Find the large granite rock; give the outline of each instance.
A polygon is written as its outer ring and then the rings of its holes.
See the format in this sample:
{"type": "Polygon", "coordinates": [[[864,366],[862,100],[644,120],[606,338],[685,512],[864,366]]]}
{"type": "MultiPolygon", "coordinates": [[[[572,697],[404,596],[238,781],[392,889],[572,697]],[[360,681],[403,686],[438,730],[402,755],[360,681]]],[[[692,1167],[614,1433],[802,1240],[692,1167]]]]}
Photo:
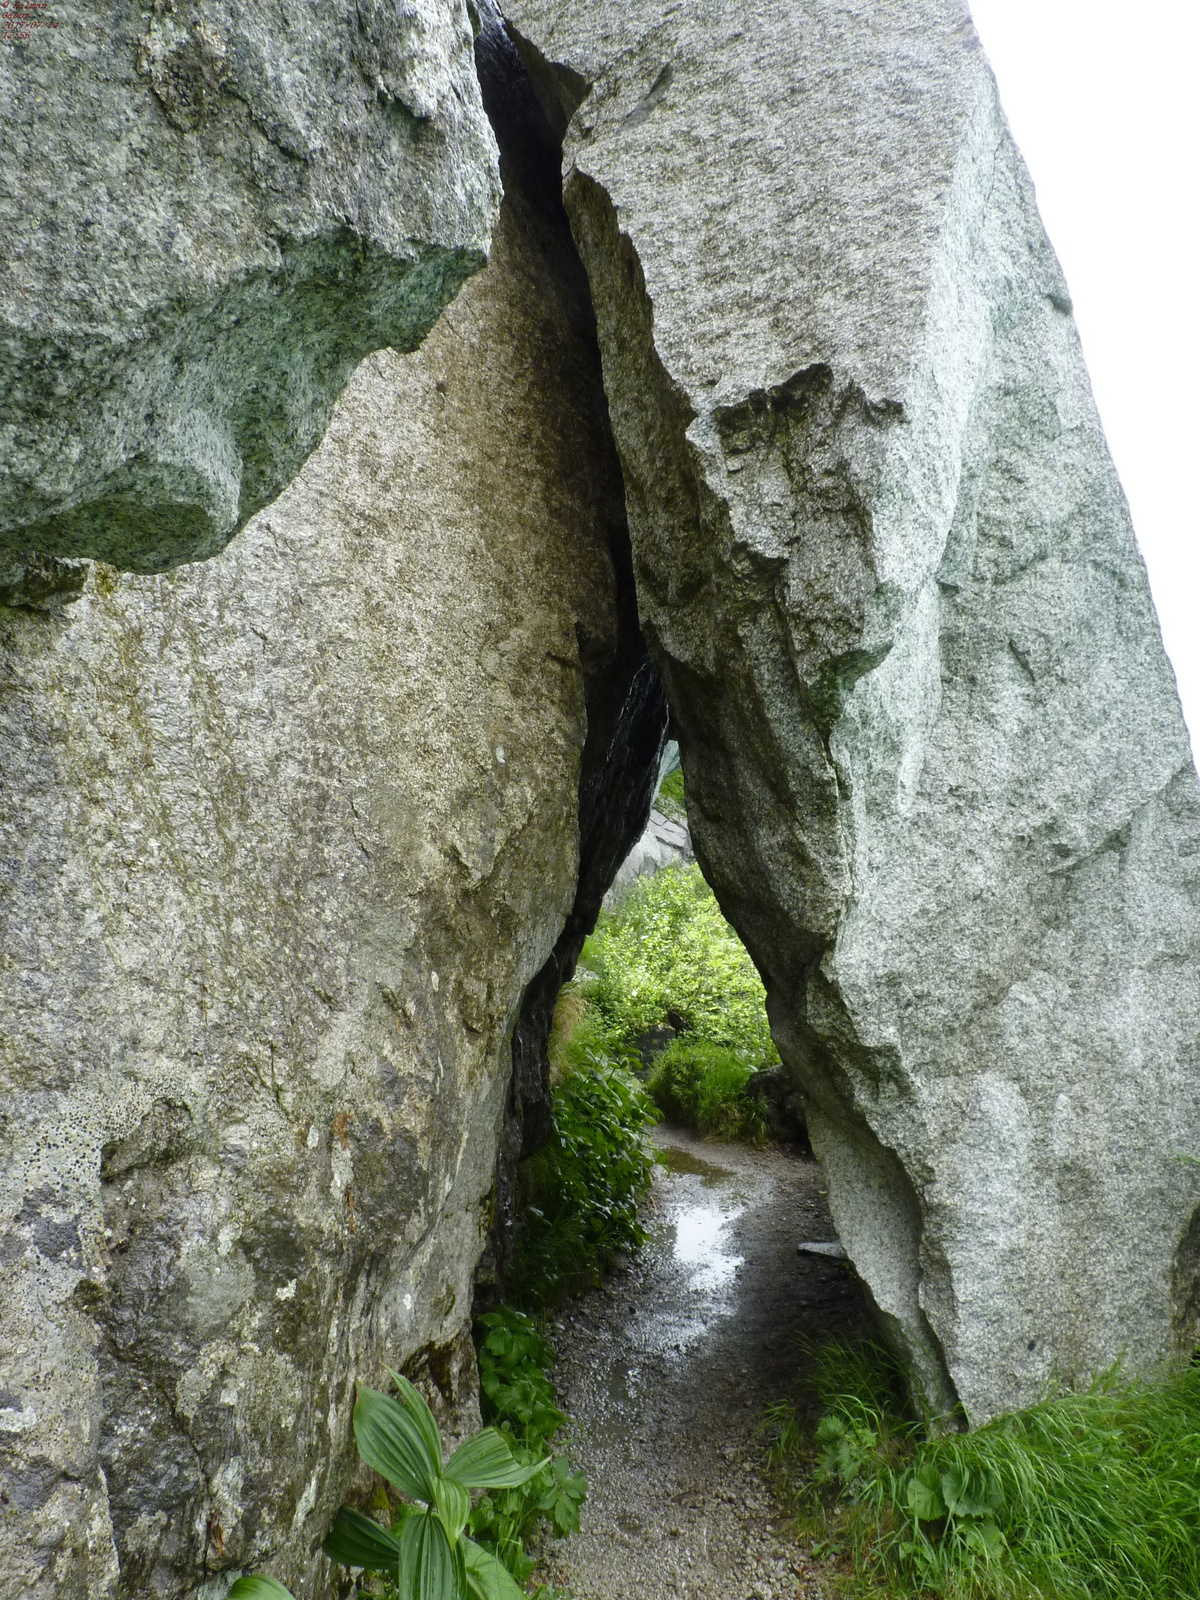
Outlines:
{"type": "Polygon", "coordinates": [[[1199,1334],[1200,1170],[1175,1158],[1200,1155],[1200,819],[1195,772],[1134,537],[1092,400],[1066,292],[965,7],[953,0],[880,7],[844,0],[666,6],[655,0],[512,0],[510,12],[550,110],[569,122],[564,165],[567,206],[593,289],[610,404],[623,464],[643,618],[679,731],[696,854],[763,972],[780,1052],[802,1085],[839,1232],[933,1403],[978,1420],[1034,1398],[1050,1375],[1084,1376],[1122,1356],[1135,1371],[1189,1351],[1199,1334]]]}
{"type": "Polygon", "coordinates": [[[381,345],[413,350],[466,277],[483,263],[498,200],[496,153],[472,64],[472,29],[465,0],[307,0],[297,9],[257,0],[67,0],[52,7],[54,23],[0,49],[0,234],[0,543],[53,556],[94,556],[141,573],[212,555],[291,479],[324,432],[334,402],[360,358],[381,345]]]}
{"type": "Polygon", "coordinates": [[[231,1570],[264,1563],[305,1600],[328,1592],[328,1564],[313,1554],[348,1483],[353,1385],[403,1363],[442,1390],[450,1425],[471,1423],[473,1358],[466,1335],[475,1265],[490,1225],[498,1134],[510,1125],[511,1032],[586,900],[641,827],[663,729],[660,691],[641,733],[626,713],[648,671],[632,604],[621,482],[604,410],[593,322],[551,161],[547,186],[554,219],[512,169],[489,268],[470,281],[417,354],[373,354],[353,377],[324,440],[290,488],[213,561],[159,577],[129,577],[97,564],[69,607],[42,596],[0,612],[0,917],[3,1107],[0,1459],[0,1596],[7,1600],[222,1596],[231,1570]],[[628,743],[648,746],[640,814],[604,824],[605,774],[628,743]]]}

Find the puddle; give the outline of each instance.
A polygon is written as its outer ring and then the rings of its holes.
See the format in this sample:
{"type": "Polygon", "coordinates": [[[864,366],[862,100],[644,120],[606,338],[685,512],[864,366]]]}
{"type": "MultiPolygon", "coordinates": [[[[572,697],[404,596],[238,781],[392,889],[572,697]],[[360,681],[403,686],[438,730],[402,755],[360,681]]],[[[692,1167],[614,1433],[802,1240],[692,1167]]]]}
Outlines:
{"type": "Polygon", "coordinates": [[[657,1152],[657,1162],[673,1173],[699,1176],[705,1188],[717,1187],[723,1182],[735,1176],[732,1169],[711,1163],[700,1158],[689,1151],[674,1145],[662,1145],[657,1152]]]}
{"type": "Polygon", "coordinates": [[[726,1248],[726,1234],[730,1225],[744,1210],[742,1203],[726,1207],[705,1204],[691,1205],[684,1203],[675,1208],[673,1254],[676,1262],[692,1270],[688,1286],[693,1290],[707,1294],[715,1293],[730,1284],[743,1260],[743,1256],[731,1254],[726,1248]]]}

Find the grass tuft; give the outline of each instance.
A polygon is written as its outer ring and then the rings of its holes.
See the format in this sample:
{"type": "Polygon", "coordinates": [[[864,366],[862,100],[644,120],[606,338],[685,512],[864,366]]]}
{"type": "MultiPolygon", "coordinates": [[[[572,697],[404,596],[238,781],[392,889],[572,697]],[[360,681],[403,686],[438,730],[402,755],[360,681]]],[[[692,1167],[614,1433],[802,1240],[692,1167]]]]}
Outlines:
{"type": "MultiPolygon", "coordinates": [[[[1059,1391],[1024,1411],[1003,1415],[968,1434],[932,1437],[897,1404],[894,1365],[889,1372],[865,1346],[852,1353],[822,1353],[813,1381],[823,1409],[809,1448],[808,1503],[824,1512],[826,1552],[844,1548],[852,1559],[851,1593],[964,1600],[1191,1600],[1200,1595],[1200,1364],[1155,1382],[1129,1383],[1114,1368],[1083,1393],[1059,1391]]],[[[802,1430],[793,1414],[773,1417],[773,1464],[796,1462],[802,1430]]]]}
{"type": "Polygon", "coordinates": [[[654,1060],[647,1082],[647,1091],[667,1118],[709,1137],[759,1144],[766,1141],[769,1131],[763,1103],[746,1092],[754,1070],[735,1049],[685,1037],[676,1040],[654,1060]]]}

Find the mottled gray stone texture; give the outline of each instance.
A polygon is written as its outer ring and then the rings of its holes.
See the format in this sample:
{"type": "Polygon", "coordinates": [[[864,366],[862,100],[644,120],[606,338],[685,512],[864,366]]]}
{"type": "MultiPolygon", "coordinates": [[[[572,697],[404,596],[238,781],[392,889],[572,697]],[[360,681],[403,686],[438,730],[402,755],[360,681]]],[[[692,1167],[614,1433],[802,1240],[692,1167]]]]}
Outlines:
{"type": "Polygon", "coordinates": [[[141,573],[212,555],[292,478],[325,430],[332,405],[361,357],[382,345],[413,350],[466,277],[482,265],[499,199],[496,150],[472,64],[472,28],[464,0],[153,0],[66,0],[51,7],[57,26],[0,48],[0,545],[57,557],[92,556],[141,573]]]}
{"type": "Polygon", "coordinates": [[[328,434],[291,486],[215,559],[162,576],[128,576],[96,563],[74,602],[0,608],[0,1069],[3,1075],[0,1342],[0,1595],[6,1600],[217,1597],[234,1569],[264,1565],[305,1600],[330,1594],[330,1565],[314,1553],[351,1476],[353,1387],[403,1363],[444,1395],[450,1424],[470,1425],[475,1361],[465,1338],[511,1070],[510,1035],[525,990],[552,952],[576,896],[586,683],[612,659],[618,629],[610,540],[622,516],[620,475],[608,435],[596,447],[598,358],[562,296],[530,210],[505,203],[488,267],[467,284],[417,353],[368,356],[337,405],[328,434]]]}
{"type": "Polygon", "coordinates": [[[592,289],[628,504],[644,623],[679,729],[696,854],[763,972],[780,1052],[801,1086],[840,1235],[935,1406],[959,1406],[971,1424],[1033,1399],[1050,1376],[1084,1377],[1123,1354],[1135,1372],[1188,1352],[1197,1339],[1200,1171],[1176,1158],[1200,1155],[1200,818],[1195,771],[1135,540],[1088,386],[1068,296],[966,10],[954,0],[763,0],[668,6],[646,0],[512,0],[510,11],[549,106],[568,118],[564,192],[592,289]]]}

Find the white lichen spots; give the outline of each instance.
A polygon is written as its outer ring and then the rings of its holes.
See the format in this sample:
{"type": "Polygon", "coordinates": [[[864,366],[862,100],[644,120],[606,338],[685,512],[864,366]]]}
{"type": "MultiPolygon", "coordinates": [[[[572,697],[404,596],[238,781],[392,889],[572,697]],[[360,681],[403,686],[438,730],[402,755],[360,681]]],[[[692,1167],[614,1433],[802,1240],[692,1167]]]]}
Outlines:
{"type": "Polygon", "coordinates": [[[240,1522],[243,1514],[242,1502],[246,1464],[240,1456],[234,1456],[221,1467],[212,1480],[212,1495],[215,1513],[221,1523],[226,1535],[240,1522]]]}
{"type": "Polygon", "coordinates": [[[18,1434],[30,1431],[37,1423],[37,1413],[33,1408],[26,1406],[20,1409],[12,1408],[0,1408],[0,1433],[18,1434]]]}
{"type": "Polygon", "coordinates": [[[315,1124],[309,1127],[309,1129],[306,1139],[306,1145],[309,1150],[316,1150],[320,1143],[320,1134],[315,1124]]]}
{"type": "Polygon", "coordinates": [[[219,1403],[232,1408],[237,1405],[238,1397],[238,1389],[236,1383],[230,1383],[223,1388],[219,1395],[219,1403]]]}
{"type": "MultiPolygon", "coordinates": [[[[217,1254],[223,1258],[231,1253],[237,1236],[234,1227],[227,1223],[219,1229],[217,1237],[217,1254]]],[[[220,1268],[215,1269],[219,1275],[220,1268]]]]}
{"type": "Polygon", "coordinates": [[[294,1299],[297,1289],[297,1280],[294,1278],[285,1285],[279,1288],[275,1292],[275,1299],[282,1302],[294,1299]]]}
{"type": "Polygon", "coordinates": [[[406,1312],[411,1312],[413,1305],[413,1297],[411,1293],[405,1293],[403,1297],[403,1305],[406,1312]]]}
{"type": "Polygon", "coordinates": [[[506,765],[506,754],[503,745],[496,746],[495,756],[496,760],[499,765],[506,765]]]}
{"type": "Polygon", "coordinates": [[[293,1530],[298,1531],[312,1511],[316,1502],[318,1479],[318,1472],[314,1471],[297,1504],[293,1520],[293,1530]]]}
{"type": "Polygon", "coordinates": [[[435,970],[431,972],[431,986],[435,994],[439,992],[440,984],[439,974],[435,970]]]}
{"type": "Polygon", "coordinates": [[[331,1192],[335,1198],[340,1197],[343,1191],[350,1186],[353,1175],[353,1162],[350,1152],[335,1146],[332,1151],[332,1167],[331,1192]]]}
{"type": "Polygon", "coordinates": [[[444,1197],[448,1197],[452,1191],[454,1186],[454,1173],[447,1173],[444,1182],[443,1189],[444,1197]]]}

